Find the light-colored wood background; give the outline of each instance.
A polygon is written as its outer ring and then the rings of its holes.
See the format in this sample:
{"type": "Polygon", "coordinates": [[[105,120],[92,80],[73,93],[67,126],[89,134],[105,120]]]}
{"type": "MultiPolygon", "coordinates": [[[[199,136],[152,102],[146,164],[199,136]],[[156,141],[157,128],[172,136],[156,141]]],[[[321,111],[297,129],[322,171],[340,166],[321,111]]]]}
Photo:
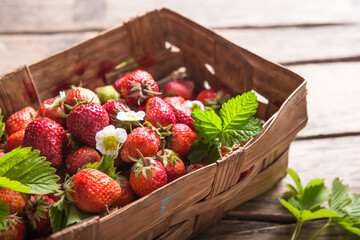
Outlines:
{"type": "MultiPolygon", "coordinates": [[[[328,185],[335,176],[339,176],[355,191],[360,191],[360,180],[357,173],[360,169],[360,112],[360,0],[343,0],[293,1],[279,0],[267,1],[263,0],[245,1],[230,0],[222,1],[164,1],[72,0],[55,1],[36,0],[0,0],[0,74],[4,74],[21,65],[33,63],[91,37],[102,31],[119,25],[128,19],[153,8],[167,7],[203,25],[239,45],[267,59],[280,63],[304,77],[308,80],[308,103],[309,121],[307,127],[298,134],[298,138],[291,146],[289,166],[295,169],[306,182],[314,177],[325,178],[328,185]]],[[[287,176],[270,192],[235,209],[224,216],[223,220],[196,238],[199,239],[264,239],[287,238],[293,229],[292,219],[276,200],[285,192],[284,185],[291,180],[287,176]]],[[[353,239],[354,235],[346,235],[337,229],[330,229],[321,239],[353,239]]],[[[311,236],[315,225],[304,226],[304,238],[311,236]]],[[[319,226],[323,223],[315,223],[319,226]]]]}

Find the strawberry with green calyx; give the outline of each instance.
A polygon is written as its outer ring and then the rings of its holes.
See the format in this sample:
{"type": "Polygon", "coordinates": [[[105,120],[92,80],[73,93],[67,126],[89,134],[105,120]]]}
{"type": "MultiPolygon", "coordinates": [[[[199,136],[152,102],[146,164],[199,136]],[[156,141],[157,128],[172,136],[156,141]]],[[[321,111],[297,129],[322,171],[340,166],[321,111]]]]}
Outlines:
{"type": "Polygon", "coordinates": [[[216,114],[214,110],[203,111],[199,109],[194,109],[192,116],[194,120],[193,126],[197,129],[199,140],[194,141],[188,155],[188,159],[193,163],[201,161],[206,155],[207,157],[208,163],[212,163],[222,157],[221,146],[233,146],[234,143],[241,144],[245,141],[259,134],[262,130],[261,123],[254,118],[258,105],[256,96],[254,92],[248,92],[231,99],[223,104],[219,112],[220,116],[216,114]]]}
{"type": "Polygon", "coordinates": [[[120,97],[119,93],[118,93],[112,85],[106,85],[108,86],[99,87],[95,89],[95,91],[100,100],[101,104],[104,104],[109,101],[114,100],[118,100],[120,97]]]}
{"type": "Polygon", "coordinates": [[[183,99],[188,100],[192,98],[194,87],[195,87],[193,82],[188,80],[174,80],[176,81],[172,81],[166,84],[163,89],[163,93],[165,97],[179,96],[185,98],[183,99]]]}
{"type": "Polygon", "coordinates": [[[96,142],[95,137],[96,133],[104,128],[109,125],[109,116],[105,109],[100,104],[94,103],[79,105],[73,110],[69,114],[67,119],[67,123],[68,129],[72,136],[82,143],[95,148],[96,146],[96,142]]]}
{"type": "Polygon", "coordinates": [[[6,142],[6,144],[8,151],[11,151],[16,148],[23,145],[24,136],[25,132],[25,128],[14,133],[9,136],[6,142]]]}
{"type": "Polygon", "coordinates": [[[62,161],[62,157],[66,147],[67,143],[67,136],[66,132],[62,126],[56,122],[50,119],[45,117],[45,118],[36,119],[30,123],[25,130],[23,145],[26,147],[32,147],[33,149],[37,149],[41,151],[41,155],[46,157],[47,161],[51,162],[53,167],[57,168],[61,165],[62,161]]]}
{"type": "Polygon", "coordinates": [[[218,88],[214,88],[202,90],[197,96],[197,100],[201,102],[206,106],[206,110],[208,110],[212,109],[216,111],[220,109],[223,103],[227,102],[230,98],[234,97],[232,93],[228,88],[224,87],[220,87],[218,88]]]}
{"type": "Polygon", "coordinates": [[[35,236],[44,236],[48,235],[52,233],[52,228],[50,222],[49,213],[49,209],[51,205],[55,203],[55,201],[47,196],[45,195],[34,195],[27,201],[25,210],[28,221],[29,219],[30,225],[31,225],[35,236]]]}
{"type": "Polygon", "coordinates": [[[65,128],[66,124],[66,116],[64,113],[64,107],[63,102],[65,97],[65,93],[61,91],[60,96],[61,97],[51,98],[46,100],[42,102],[35,117],[35,118],[46,117],[51,119],[58,123],[65,128]]]}
{"type": "Polygon", "coordinates": [[[84,104],[95,103],[100,104],[100,100],[96,94],[97,93],[95,93],[89,89],[80,87],[76,87],[72,89],[67,93],[64,103],[66,113],[68,113],[78,106],[84,104]]]}
{"type": "Polygon", "coordinates": [[[182,157],[186,157],[191,149],[192,148],[191,146],[193,142],[197,139],[197,137],[193,130],[188,126],[184,124],[179,123],[172,125],[171,132],[173,134],[168,141],[168,147],[178,154],[182,157]]]}
{"type": "Polygon", "coordinates": [[[159,89],[157,84],[153,78],[150,73],[142,70],[137,70],[132,73],[122,82],[121,87],[121,94],[125,99],[128,105],[132,107],[143,107],[145,104],[147,99],[160,94],[159,89]]]}
{"type": "Polygon", "coordinates": [[[4,205],[5,204],[8,205],[10,213],[21,213],[25,206],[25,201],[21,193],[7,188],[0,187],[0,199],[4,205]]]}
{"type": "Polygon", "coordinates": [[[137,159],[132,158],[135,163],[131,169],[130,182],[131,187],[136,195],[141,196],[141,197],[149,194],[159,188],[163,186],[167,183],[167,176],[166,171],[162,164],[158,161],[151,157],[144,157],[139,150],[138,153],[141,158],[137,159]]]}
{"type": "Polygon", "coordinates": [[[66,166],[69,171],[70,174],[75,174],[79,168],[89,163],[100,162],[101,158],[99,154],[95,149],[85,146],[78,149],[74,152],[69,155],[66,159],[66,166]]]}
{"type": "Polygon", "coordinates": [[[17,112],[13,113],[7,120],[5,123],[5,131],[8,136],[18,131],[26,128],[29,123],[33,120],[31,117],[36,115],[36,112],[34,108],[30,107],[25,107],[17,112]]]}
{"type": "Polygon", "coordinates": [[[120,186],[121,188],[121,193],[119,198],[115,201],[113,203],[111,207],[121,208],[135,200],[135,197],[133,192],[131,188],[129,180],[125,177],[120,175],[116,175],[116,180],[120,186]]]}
{"type": "Polygon", "coordinates": [[[121,155],[121,159],[125,162],[132,162],[131,157],[137,159],[141,156],[137,152],[138,149],[145,157],[153,156],[158,150],[160,141],[158,135],[155,130],[148,127],[138,127],[133,130],[128,136],[122,148],[121,155]]]}
{"type": "Polygon", "coordinates": [[[175,152],[169,149],[162,149],[156,153],[156,159],[162,163],[165,168],[167,174],[168,180],[168,182],[170,182],[184,175],[185,175],[185,166],[183,162],[177,155],[175,152]]]}
{"type": "MultiPolygon", "coordinates": [[[[109,115],[110,121],[109,123],[112,125],[119,127],[124,127],[120,124],[119,126],[119,121],[117,118],[118,111],[119,112],[126,112],[130,111],[130,108],[124,103],[120,101],[116,101],[112,100],[107,102],[103,105],[103,106],[109,115]]],[[[125,123],[124,126],[126,125],[125,123]]]]}
{"type": "Polygon", "coordinates": [[[8,216],[10,217],[5,220],[5,226],[4,228],[0,228],[0,239],[3,240],[22,240],[26,238],[27,227],[25,222],[22,218],[15,215],[11,216],[8,216]]]}

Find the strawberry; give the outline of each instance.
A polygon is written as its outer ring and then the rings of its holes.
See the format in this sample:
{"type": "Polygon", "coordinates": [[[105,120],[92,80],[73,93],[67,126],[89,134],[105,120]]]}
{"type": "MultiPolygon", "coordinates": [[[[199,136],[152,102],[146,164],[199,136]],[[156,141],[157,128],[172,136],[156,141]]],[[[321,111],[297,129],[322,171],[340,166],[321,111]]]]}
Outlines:
{"type": "Polygon", "coordinates": [[[190,173],[195,171],[206,166],[206,164],[202,163],[193,163],[189,165],[186,168],[186,173],[190,173]]]}
{"type": "Polygon", "coordinates": [[[5,124],[5,131],[8,136],[20,130],[25,129],[28,124],[32,121],[31,117],[31,113],[34,117],[36,114],[36,112],[34,108],[30,107],[26,107],[20,110],[21,111],[16,112],[10,116],[7,120],[5,124]]]}
{"type": "Polygon", "coordinates": [[[45,117],[45,118],[36,119],[29,124],[25,130],[24,139],[23,143],[24,147],[31,147],[40,150],[40,155],[45,156],[47,161],[51,162],[51,167],[57,168],[61,165],[62,161],[62,157],[67,143],[67,136],[66,132],[62,126],[56,122],[50,119],[45,117]]]}
{"type": "Polygon", "coordinates": [[[26,225],[25,221],[21,218],[16,216],[12,216],[10,219],[6,219],[6,228],[0,231],[0,239],[3,240],[22,240],[26,238],[26,225]]]}
{"type": "Polygon", "coordinates": [[[183,162],[172,150],[168,149],[164,149],[164,151],[161,150],[156,153],[156,156],[157,160],[161,162],[165,168],[167,174],[168,180],[168,182],[170,182],[184,175],[185,175],[185,166],[183,162]]]}
{"type": "Polygon", "coordinates": [[[0,157],[6,154],[5,152],[0,151],[0,157]]]}
{"type": "Polygon", "coordinates": [[[168,104],[163,101],[160,97],[155,96],[155,97],[150,98],[147,102],[145,108],[145,120],[151,123],[151,124],[156,127],[159,123],[161,126],[167,126],[176,122],[176,118],[174,113],[168,104]]]}
{"type": "Polygon", "coordinates": [[[23,129],[22,129],[10,135],[7,140],[7,147],[8,151],[11,151],[16,148],[23,145],[23,142],[25,130],[23,129]]]}
{"type": "Polygon", "coordinates": [[[120,97],[119,93],[116,91],[112,85],[109,85],[105,86],[96,88],[95,91],[99,98],[102,104],[103,104],[109,101],[114,100],[118,100],[120,97]]]}
{"type": "Polygon", "coordinates": [[[125,112],[130,111],[130,109],[125,103],[118,101],[107,101],[103,106],[109,115],[110,119],[110,124],[115,126],[117,125],[119,121],[116,118],[117,112],[125,112]]]}
{"type": "Polygon", "coordinates": [[[175,80],[177,81],[172,81],[166,84],[163,89],[163,93],[165,97],[180,96],[184,98],[186,100],[190,100],[192,97],[194,88],[194,84],[192,81],[184,80],[175,80]]]}
{"type": "Polygon", "coordinates": [[[170,105],[176,117],[176,123],[180,123],[184,124],[188,126],[195,132],[197,131],[193,125],[194,120],[195,119],[191,118],[191,110],[183,106],[179,105],[170,105]]]}
{"type": "Polygon", "coordinates": [[[221,105],[227,101],[234,96],[230,90],[228,88],[224,87],[217,87],[219,88],[214,88],[202,90],[198,95],[197,100],[201,102],[206,106],[210,107],[211,109],[216,110],[220,109],[221,105]]]}
{"type": "MultiPolygon", "coordinates": [[[[77,87],[69,91],[65,99],[64,104],[69,105],[70,107],[74,107],[79,103],[77,102],[90,103],[95,103],[100,104],[100,100],[96,94],[92,91],[90,89],[79,87],[77,87]]],[[[65,107],[66,112],[69,113],[71,110],[69,108],[65,107]]]]}
{"type": "Polygon", "coordinates": [[[185,101],[186,100],[182,97],[178,96],[173,96],[175,97],[166,97],[163,99],[169,106],[174,105],[172,106],[179,105],[184,105],[185,101]]]}
{"type": "Polygon", "coordinates": [[[166,171],[162,164],[158,161],[150,157],[145,157],[141,156],[139,160],[134,164],[131,170],[130,183],[131,187],[136,194],[141,197],[146,195],[165,185],[167,182],[167,176],[166,171]]]}
{"type": "Polygon", "coordinates": [[[25,201],[22,196],[21,193],[10,189],[0,187],[0,198],[4,204],[8,205],[10,213],[18,213],[22,211],[25,206],[25,201]]]}
{"type": "Polygon", "coordinates": [[[117,207],[119,208],[124,206],[134,201],[135,197],[130,185],[130,182],[123,176],[117,176],[117,178],[116,180],[119,184],[121,188],[121,193],[119,198],[114,202],[113,201],[112,207],[117,207]]]}
{"type": "Polygon", "coordinates": [[[118,93],[121,94],[121,86],[124,80],[127,79],[130,74],[126,74],[124,75],[117,80],[115,82],[113,85],[113,86],[118,93]]]}
{"type": "Polygon", "coordinates": [[[95,136],[97,132],[101,130],[105,127],[109,125],[109,116],[105,109],[99,104],[95,103],[91,103],[89,104],[79,105],[68,114],[67,123],[68,129],[72,136],[82,143],[90,146],[94,148],[96,147],[96,143],[95,136]]]}
{"type": "Polygon", "coordinates": [[[52,228],[50,223],[49,212],[49,208],[53,203],[54,205],[55,201],[47,196],[45,195],[35,195],[30,198],[26,205],[26,212],[27,218],[29,221],[34,231],[34,235],[37,236],[43,236],[48,235],[52,233],[52,228]]]}
{"type": "Polygon", "coordinates": [[[69,173],[73,175],[74,174],[76,173],[78,169],[85,165],[89,163],[100,162],[101,158],[97,151],[95,149],[85,146],[78,149],[74,152],[69,155],[66,159],[66,166],[69,170],[69,173]]]}
{"type": "Polygon", "coordinates": [[[168,142],[168,145],[170,149],[171,149],[178,154],[183,157],[186,157],[191,148],[191,145],[197,137],[196,138],[196,134],[192,131],[190,127],[184,124],[179,123],[175,124],[174,124],[170,132],[174,134],[168,142]]]}
{"type": "Polygon", "coordinates": [[[138,150],[146,157],[152,156],[158,151],[159,143],[159,138],[155,131],[147,127],[140,127],[133,130],[128,136],[123,146],[121,153],[121,159],[125,162],[133,162],[130,157],[138,159],[140,157],[137,151],[138,150]]]}
{"type": "Polygon", "coordinates": [[[92,213],[99,213],[105,211],[107,206],[109,207],[120,197],[121,193],[121,189],[119,184],[113,179],[104,173],[98,170],[94,169],[83,169],[75,174],[73,177],[73,183],[71,195],[74,201],[76,206],[81,210],[85,212],[92,213]]]}
{"type": "Polygon", "coordinates": [[[153,78],[148,72],[141,70],[137,70],[129,75],[126,79],[124,79],[121,85],[121,94],[125,99],[128,105],[132,107],[144,107],[146,100],[158,94],[159,89],[157,84],[153,78]]]}
{"type": "Polygon", "coordinates": [[[65,127],[66,122],[66,118],[63,116],[63,112],[62,108],[58,107],[54,107],[54,105],[59,104],[59,100],[58,100],[54,98],[50,98],[50,99],[45,100],[40,106],[38,111],[35,117],[36,118],[42,117],[46,117],[51,119],[58,123],[62,126],[65,127]]]}

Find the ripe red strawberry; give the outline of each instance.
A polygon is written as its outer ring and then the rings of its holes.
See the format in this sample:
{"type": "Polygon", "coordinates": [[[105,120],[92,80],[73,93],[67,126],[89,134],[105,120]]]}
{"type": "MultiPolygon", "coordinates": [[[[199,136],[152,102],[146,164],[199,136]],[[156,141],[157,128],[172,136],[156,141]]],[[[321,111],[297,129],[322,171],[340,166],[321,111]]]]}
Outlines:
{"type": "Polygon", "coordinates": [[[121,85],[121,94],[125,99],[128,105],[134,107],[144,107],[146,100],[156,95],[159,90],[158,86],[152,76],[148,72],[141,70],[137,70],[129,75],[126,79],[124,79],[121,85]]]}
{"type": "Polygon", "coordinates": [[[99,154],[95,149],[85,146],[78,149],[74,152],[69,155],[66,159],[66,166],[69,170],[69,173],[73,175],[74,174],[78,171],[78,169],[85,165],[89,163],[100,162],[101,158],[99,154]]]}
{"type": "Polygon", "coordinates": [[[61,164],[64,151],[67,144],[67,136],[66,132],[62,126],[56,122],[50,119],[45,117],[45,118],[36,119],[29,124],[25,130],[24,139],[23,143],[24,147],[31,147],[40,150],[40,155],[45,156],[47,161],[51,162],[51,167],[58,168],[61,164]]]}
{"type": "Polygon", "coordinates": [[[188,165],[186,168],[186,173],[190,173],[195,171],[206,166],[206,164],[202,163],[195,163],[188,165]]]}
{"type": "Polygon", "coordinates": [[[174,135],[172,136],[168,142],[168,145],[170,149],[171,149],[178,154],[183,157],[186,157],[191,148],[191,145],[194,141],[197,138],[195,133],[191,129],[190,127],[184,124],[174,124],[171,130],[171,131],[174,135]]]}
{"type": "Polygon", "coordinates": [[[0,151],[0,157],[6,154],[5,152],[0,151]]]}
{"type": "Polygon", "coordinates": [[[21,212],[25,206],[25,201],[22,196],[21,193],[10,189],[0,187],[0,198],[4,204],[8,205],[10,213],[14,213],[21,212]]]}
{"type": "Polygon", "coordinates": [[[177,81],[172,81],[168,83],[164,86],[163,91],[164,96],[169,97],[176,96],[180,96],[184,98],[185,100],[189,100],[192,99],[193,92],[194,88],[194,84],[192,81],[184,80],[175,80],[177,81]]]}
{"type": "Polygon", "coordinates": [[[12,216],[11,219],[6,219],[6,229],[1,230],[0,233],[0,239],[3,240],[22,240],[26,238],[26,225],[25,221],[21,218],[16,216],[12,216]]]}
{"type": "Polygon", "coordinates": [[[130,157],[137,159],[140,157],[137,151],[138,150],[146,157],[152,156],[158,151],[159,143],[159,138],[155,132],[155,131],[147,127],[140,127],[133,130],[128,136],[123,146],[121,153],[121,159],[125,162],[133,162],[130,157]]]}
{"type": "Polygon", "coordinates": [[[217,87],[219,88],[214,88],[202,90],[197,96],[197,100],[202,102],[204,105],[216,110],[220,109],[221,105],[234,96],[230,90],[228,88],[224,87],[217,87]]]}
{"type": "Polygon", "coordinates": [[[145,121],[147,121],[151,123],[154,127],[157,127],[159,123],[162,126],[166,126],[170,124],[174,124],[176,122],[176,118],[174,113],[169,105],[163,101],[160,97],[155,96],[149,99],[146,104],[145,111],[145,121]]]}
{"type": "Polygon", "coordinates": [[[113,179],[104,173],[98,170],[94,169],[83,169],[75,174],[73,177],[73,184],[71,195],[77,207],[81,210],[85,212],[92,213],[98,213],[102,212],[106,210],[106,206],[110,207],[121,195],[121,189],[119,184],[113,179]]]}
{"type": "MultiPolygon", "coordinates": [[[[66,104],[72,107],[76,105],[78,100],[80,102],[85,102],[89,103],[90,102],[100,104],[100,100],[96,94],[92,91],[90,89],[79,87],[78,87],[69,91],[64,102],[64,104],[66,104]]],[[[70,112],[70,108],[69,110],[66,106],[65,109],[67,113],[70,112]]]]}
{"type": "Polygon", "coordinates": [[[135,197],[133,192],[130,186],[130,182],[123,176],[118,176],[116,180],[119,184],[121,188],[121,192],[120,196],[117,200],[113,202],[112,207],[117,207],[119,208],[124,206],[134,201],[135,197]]]}
{"type": "Polygon", "coordinates": [[[23,141],[24,137],[25,129],[24,129],[16,132],[9,136],[7,140],[7,147],[8,151],[11,151],[16,148],[23,145],[23,141]]]}
{"type": "Polygon", "coordinates": [[[117,80],[115,82],[113,85],[113,86],[118,93],[121,94],[121,86],[124,80],[128,78],[130,74],[126,74],[124,75],[117,80]]]}
{"type": "Polygon", "coordinates": [[[108,101],[110,102],[106,102],[103,106],[109,115],[110,120],[110,124],[116,126],[119,121],[116,120],[117,111],[118,112],[125,112],[130,111],[130,109],[127,105],[122,102],[118,101],[108,101]]]}
{"type": "Polygon", "coordinates": [[[168,149],[164,149],[164,152],[161,150],[156,153],[156,156],[157,160],[161,162],[165,168],[167,174],[168,182],[170,182],[184,175],[185,175],[185,166],[183,162],[172,150],[168,149]]]}
{"type": "Polygon", "coordinates": [[[176,123],[180,123],[184,124],[188,126],[194,131],[196,131],[195,127],[193,125],[194,120],[195,119],[191,118],[191,110],[183,106],[179,105],[170,105],[176,117],[176,123]]]}
{"type": "Polygon", "coordinates": [[[109,125],[109,116],[105,109],[99,104],[95,103],[91,103],[89,104],[79,105],[68,114],[67,123],[68,129],[72,136],[82,143],[90,146],[94,148],[96,147],[96,143],[95,136],[97,132],[101,130],[105,127],[109,125]]]}
{"type": "Polygon", "coordinates": [[[20,130],[25,129],[28,124],[32,121],[31,117],[31,113],[34,117],[36,114],[36,112],[34,108],[30,107],[26,107],[20,110],[21,111],[16,112],[10,116],[7,120],[5,124],[5,131],[8,136],[20,130]]]}
{"type": "Polygon", "coordinates": [[[44,236],[48,235],[52,233],[52,228],[50,223],[49,212],[49,208],[53,203],[54,205],[55,201],[47,196],[45,195],[35,195],[31,197],[26,206],[26,212],[27,218],[29,221],[33,229],[34,233],[34,235],[38,237],[40,236],[44,236]]]}
{"type": "Polygon", "coordinates": [[[166,97],[163,99],[165,103],[166,101],[166,103],[171,106],[172,105],[183,105],[185,103],[185,99],[183,97],[177,96],[173,96],[175,97],[166,97]]]}
{"type": "Polygon", "coordinates": [[[165,185],[167,182],[167,176],[166,171],[162,164],[158,161],[150,157],[141,157],[133,166],[131,170],[130,183],[131,187],[136,194],[141,197],[146,195],[165,185]]]}
{"type": "Polygon", "coordinates": [[[59,107],[52,107],[58,100],[54,98],[50,98],[50,99],[45,100],[40,106],[35,118],[42,117],[46,117],[51,119],[58,123],[62,126],[65,127],[66,122],[66,118],[63,115],[63,110],[59,107]]]}

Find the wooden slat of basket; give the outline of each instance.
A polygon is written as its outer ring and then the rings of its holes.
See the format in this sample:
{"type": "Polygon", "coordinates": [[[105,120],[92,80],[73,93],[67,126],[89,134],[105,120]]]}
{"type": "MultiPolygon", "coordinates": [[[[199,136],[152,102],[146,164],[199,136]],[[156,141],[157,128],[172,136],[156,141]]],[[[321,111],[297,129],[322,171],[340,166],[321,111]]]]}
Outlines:
{"type": "Polygon", "coordinates": [[[50,240],[70,240],[68,239],[77,240],[98,240],[98,238],[99,217],[97,216],[85,220],[82,222],[71,227],[69,227],[60,232],[54,234],[50,236],[50,240]]]}
{"type": "Polygon", "coordinates": [[[1,95],[2,101],[1,106],[3,111],[4,116],[7,117],[11,114],[27,106],[31,106],[35,108],[38,108],[40,104],[40,100],[38,96],[37,90],[29,70],[25,65],[15,71],[6,75],[1,77],[1,95]]]}
{"type": "Polygon", "coordinates": [[[156,239],[159,240],[172,240],[187,239],[193,232],[193,230],[195,222],[195,218],[192,218],[176,225],[171,228],[166,232],[156,239]]]}
{"type": "Polygon", "coordinates": [[[105,84],[104,74],[110,71],[114,67],[122,62],[131,58],[130,48],[126,28],[120,27],[98,35],[94,38],[80,44],[37,63],[33,64],[29,67],[39,92],[40,99],[43,100],[57,95],[60,90],[67,89],[72,84],[78,85],[81,81],[83,86],[87,86],[93,89],[96,86],[105,84]]]}
{"type": "Polygon", "coordinates": [[[167,221],[167,217],[174,213],[176,211],[187,206],[191,206],[202,199],[210,193],[216,170],[216,164],[213,164],[183,177],[172,183],[171,183],[147,196],[144,197],[113,214],[112,214],[100,219],[100,225],[99,230],[100,234],[99,239],[111,239],[115,238],[120,239],[132,239],[137,237],[148,230],[152,229],[153,226],[157,226],[161,221],[167,221]],[[164,207],[164,202],[167,198],[166,209],[161,215],[161,207],[164,207]]]}

